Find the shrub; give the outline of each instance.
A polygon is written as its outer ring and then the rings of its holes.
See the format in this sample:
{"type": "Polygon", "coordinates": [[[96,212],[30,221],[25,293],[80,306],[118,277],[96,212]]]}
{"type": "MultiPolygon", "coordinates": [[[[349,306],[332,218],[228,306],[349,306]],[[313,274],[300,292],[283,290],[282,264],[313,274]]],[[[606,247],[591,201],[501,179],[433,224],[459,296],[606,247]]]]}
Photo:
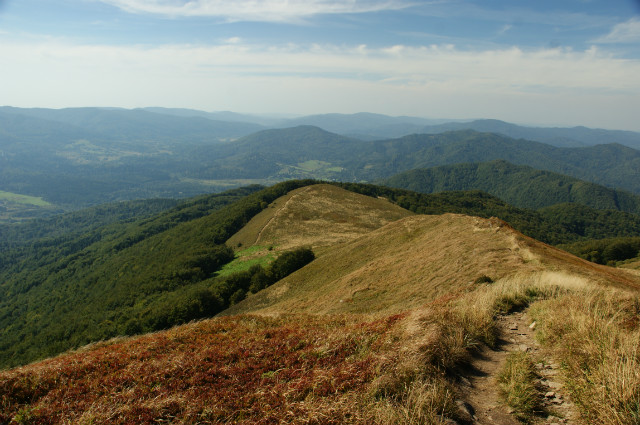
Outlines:
{"type": "Polygon", "coordinates": [[[489,283],[493,283],[494,281],[492,278],[486,275],[481,275],[473,282],[476,284],[489,283]]]}

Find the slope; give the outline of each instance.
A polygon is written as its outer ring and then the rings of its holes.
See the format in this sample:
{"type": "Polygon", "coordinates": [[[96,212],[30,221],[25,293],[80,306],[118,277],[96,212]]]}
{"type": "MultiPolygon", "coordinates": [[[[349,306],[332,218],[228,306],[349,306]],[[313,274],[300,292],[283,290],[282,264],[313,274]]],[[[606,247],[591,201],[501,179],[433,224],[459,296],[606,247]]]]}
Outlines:
{"type": "Polygon", "coordinates": [[[330,133],[315,127],[303,126],[292,128],[259,132],[241,139],[235,143],[221,146],[203,146],[197,150],[197,157],[207,165],[189,172],[190,177],[204,179],[255,178],[319,178],[343,181],[373,181],[413,169],[461,163],[483,162],[501,159],[513,163],[564,174],[591,182],[640,193],[640,186],[634,176],[640,171],[640,151],[617,144],[602,145],[579,148],[560,148],[533,141],[512,139],[503,135],[465,130],[432,135],[417,134],[395,139],[366,142],[330,133]]]}
{"type": "Polygon", "coordinates": [[[268,313],[285,312],[329,313],[356,312],[378,312],[389,314],[417,307],[443,296],[474,289],[477,278],[488,276],[495,280],[519,274],[553,270],[562,265],[563,269],[579,275],[587,275],[593,279],[639,288],[640,281],[624,272],[595,265],[522,235],[500,220],[490,220],[454,214],[431,216],[413,216],[391,223],[356,240],[337,246],[303,269],[261,292],[230,308],[226,313],[233,314],[252,312],[268,313]]]}
{"type": "Polygon", "coordinates": [[[517,207],[536,209],[562,203],[577,203],[598,209],[618,210],[640,215],[640,197],[624,191],[609,188],[552,172],[538,170],[528,166],[511,164],[501,159],[485,163],[459,164],[423,169],[416,169],[401,173],[381,181],[383,185],[427,193],[456,190],[480,190],[496,196],[517,207]]]}
{"type": "MultiPolygon", "coordinates": [[[[207,320],[135,338],[118,338],[21,368],[0,372],[0,422],[153,424],[157,422],[263,424],[277,423],[362,424],[473,423],[473,410],[466,407],[463,388],[467,367],[481,344],[496,348],[500,337],[497,317],[529,304],[553,355],[560,355],[575,379],[585,376],[586,385],[571,394],[587,395],[582,414],[593,423],[632,425],[633,401],[609,392],[604,400],[616,409],[618,422],[606,419],[612,408],[590,411],[604,383],[607,388],[623,383],[632,392],[640,386],[630,352],[606,352],[606,362],[586,350],[607,348],[573,332],[585,323],[591,337],[606,335],[611,344],[621,346],[621,340],[637,350],[638,326],[634,319],[633,301],[640,287],[639,275],[590,263],[521,235],[500,220],[448,214],[436,216],[407,216],[365,233],[369,217],[364,218],[363,233],[324,247],[316,260],[263,292],[256,293],[227,312],[261,313],[207,320]],[[611,365],[623,378],[601,374],[598,363],[611,365]],[[489,275],[497,282],[487,283],[483,275],[489,275]],[[609,298],[598,298],[599,291],[605,291],[609,298]],[[572,340],[576,346],[561,345],[572,340]]],[[[314,229],[331,227],[331,210],[295,205],[319,198],[339,196],[322,204],[338,208],[338,218],[349,199],[368,204],[360,198],[325,185],[303,189],[277,201],[272,214],[255,221],[245,240],[260,234],[276,234],[279,242],[305,231],[308,222],[311,237],[303,242],[325,244],[330,242],[314,229]],[[316,212],[317,216],[306,216],[296,211],[316,212]]]]}
{"type": "Polygon", "coordinates": [[[265,189],[254,187],[194,198],[159,214],[100,226],[80,235],[71,232],[52,239],[39,239],[1,253],[0,320],[0,366],[16,365],[94,341],[114,336],[164,328],[189,319],[188,306],[199,301],[199,309],[221,310],[230,295],[198,291],[215,285],[210,281],[221,266],[233,259],[233,252],[223,243],[271,201],[308,182],[291,182],[265,189]],[[172,318],[167,316],[176,306],[186,310],[172,318]]]}
{"type": "Polygon", "coordinates": [[[244,246],[257,245],[277,247],[277,249],[288,249],[301,246],[312,246],[315,252],[320,248],[330,246],[359,237],[383,226],[392,221],[412,215],[412,213],[384,199],[371,197],[344,190],[334,185],[319,184],[295,190],[273,202],[269,207],[257,215],[244,227],[227,241],[229,246],[244,246]]]}

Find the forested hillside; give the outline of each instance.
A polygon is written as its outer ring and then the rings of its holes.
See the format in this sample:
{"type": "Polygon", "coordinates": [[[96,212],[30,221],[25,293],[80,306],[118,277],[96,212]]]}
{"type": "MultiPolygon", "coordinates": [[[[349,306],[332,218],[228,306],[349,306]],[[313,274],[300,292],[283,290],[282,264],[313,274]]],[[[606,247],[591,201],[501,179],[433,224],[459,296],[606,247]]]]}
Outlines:
{"type": "Polygon", "coordinates": [[[608,209],[640,214],[640,196],[627,192],[609,188],[567,176],[522,165],[514,165],[502,160],[490,161],[492,162],[459,164],[423,169],[414,169],[380,181],[383,185],[425,193],[462,190],[480,190],[491,194],[517,207],[536,209],[562,203],[578,203],[597,209],[608,209]]]}
{"type": "Polygon", "coordinates": [[[536,141],[560,147],[569,147],[592,146],[602,144],[618,143],[636,149],[640,149],[640,133],[629,131],[594,129],[583,127],[561,128],[557,127],[553,128],[521,126],[494,119],[485,119],[468,122],[451,122],[423,127],[417,132],[432,134],[436,134],[448,131],[469,130],[484,132],[498,133],[516,139],[523,139],[536,141]]]}
{"type": "Polygon", "coordinates": [[[432,135],[413,135],[391,140],[365,142],[336,135],[314,127],[297,127],[283,130],[268,130],[251,135],[223,148],[209,147],[199,147],[199,158],[208,160],[205,167],[193,170],[189,175],[194,178],[221,179],[244,173],[252,177],[269,175],[284,178],[313,177],[317,176],[343,181],[372,181],[412,169],[471,162],[483,162],[501,159],[514,163],[564,174],[608,186],[640,193],[640,185],[633,176],[640,171],[640,151],[616,144],[579,148],[559,148],[537,142],[518,140],[495,134],[470,131],[461,131],[432,135]],[[254,163],[260,164],[259,169],[246,172],[241,171],[254,163]]]}
{"type": "MultiPolygon", "coordinates": [[[[482,162],[501,159],[512,163],[560,173],[609,187],[640,193],[640,184],[635,177],[640,173],[640,152],[616,143],[579,148],[560,148],[537,142],[466,130],[434,134],[417,134],[394,139],[367,141],[328,132],[317,127],[307,126],[259,131],[261,125],[236,121],[219,121],[200,116],[190,116],[183,111],[172,114],[138,110],[83,108],[61,110],[0,108],[0,221],[9,222],[113,201],[149,198],[181,198],[219,191],[254,183],[266,185],[289,179],[313,178],[335,181],[370,182],[412,169],[471,162],[482,162]]],[[[376,119],[364,113],[362,120],[370,122],[376,119]]],[[[382,120],[392,126],[394,120],[382,120]]]]}
{"type": "MultiPolygon", "coordinates": [[[[289,270],[288,265],[308,261],[310,255],[302,253],[278,267],[279,271],[257,267],[222,277],[215,277],[216,271],[234,258],[233,250],[224,245],[225,241],[274,200],[294,189],[316,183],[312,181],[290,181],[265,189],[254,187],[195,198],[152,216],[144,203],[136,204],[145,218],[126,217],[123,221],[113,222],[118,213],[93,227],[85,221],[102,209],[93,209],[83,214],[67,216],[69,224],[77,216],[83,233],[74,233],[72,226],[66,231],[55,231],[52,226],[55,221],[48,220],[40,233],[35,225],[3,228],[4,234],[14,234],[20,243],[11,249],[6,244],[0,254],[0,350],[3,367],[19,364],[94,341],[114,336],[161,329],[199,317],[210,316],[275,281],[289,270]]],[[[369,196],[385,198],[418,214],[439,214],[450,212],[486,217],[499,217],[527,235],[552,244],[565,243],[584,239],[624,236],[640,236],[640,217],[616,211],[599,211],[586,207],[578,209],[571,205],[562,205],[539,211],[516,208],[490,195],[480,192],[449,192],[430,195],[370,185],[341,183],[336,186],[369,196]]],[[[167,206],[158,200],[158,209],[167,206]]]]}
{"type": "Polygon", "coordinates": [[[0,349],[3,366],[21,363],[57,353],[72,347],[113,336],[163,328],[205,314],[211,315],[225,307],[239,289],[248,290],[246,275],[216,282],[214,272],[234,258],[233,251],[224,245],[225,241],[271,201],[306,182],[291,182],[256,192],[256,188],[240,189],[225,193],[196,198],[152,217],[100,226],[78,235],[71,233],[52,238],[34,239],[17,248],[3,250],[0,257],[0,349]]]}

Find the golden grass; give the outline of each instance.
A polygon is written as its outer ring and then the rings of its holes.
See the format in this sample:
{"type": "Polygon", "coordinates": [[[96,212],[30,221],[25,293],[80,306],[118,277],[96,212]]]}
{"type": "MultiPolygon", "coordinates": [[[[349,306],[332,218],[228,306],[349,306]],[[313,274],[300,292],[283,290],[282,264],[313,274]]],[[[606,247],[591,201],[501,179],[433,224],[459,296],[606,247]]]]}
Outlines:
{"type": "Polygon", "coordinates": [[[517,418],[524,422],[528,423],[532,421],[535,414],[541,411],[541,397],[536,385],[537,376],[534,363],[529,354],[523,351],[510,352],[507,357],[505,365],[498,378],[501,392],[508,405],[513,408],[517,418]]]}
{"type": "MultiPolygon", "coordinates": [[[[104,373],[121,386],[121,406],[87,402],[82,422],[113,416],[134,417],[133,406],[150,412],[149,424],[176,407],[185,419],[174,423],[219,423],[224,420],[246,424],[266,414],[279,423],[440,424],[447,418],[460,419],[455,401],[457,390],[450,377],[459,373],[479,344],[495,345],[497,337],[496,316],[527,305],[538,323],[538,335],[550,354],[564,366],[566,385],[587,423],[626,425],[640,424],[640,303],[637,292],[617,288],[640,288],[640,278],[631,272],[592,264],[518,234],[503,222],[457,215],[415,216],[384,201],[356,195],[331,186],[319,185],[297,190],[275,202],[228,242],[242,251],[256,243],[281,249],[311,244],[319,255],[317,259],[296,273],[231,308],[230,313],[256,312],[269,317],[249,316],[204,321],[157,334],[96,345],[72,355],[0,374],[0,384],[23,375],[26,390],[31,390],[30,380],[54,386],[56,369],[71,368],[65,378],[102,386],[106,380],[98,373],[88,378],[89,369],[102,365],[104,373]],[[253,420],[238,415],[255,407],[251,398],[244,406],[223,409],[210,401],[227,391],[228,404],[252,394],[263,403],[253,420]],[[233,377],[241,376],[254,387],[229,385],[213,391],[212,372],[233,377]],[[196,376],[198,404],[166,385],[193,388],[196,376]],[[229,361],[221,371],[219,362],[208,358],[222,350],[229,361]],[[151,398],[140,401],[127,392],[133,388],[151,398]],[[337,378],[339,371],[352,386],[336,392],[346,380],[337,378]],[[477,282],[480,276],[490,276],[495,282],[477,282]],[[283,368],[281,362],[290,358],[292,367],[283,368]],[[279,405],[279,410],[264,404],[266,400],[279,405]],[[263,360],[263,369],[256,369],[256,360],[263,360]],[[109,362],[87,361],[92,356],[109,362]],[[116,375],[113,364],[122,366],[116,375]]],[[[79,405],[91,392],[76,390],[79,405]]],[[[71,392],[72,385],[55,390],[71,392]]],[[[68,395],[58,402],[70,403],[68,395]]]]}
{"type": "Polygon", "coordinates": [[[572,399],[586,422],[607,425],[638,425],[640,419],[640,302],[637,292],[603,287],[596,281],[564,272],[545,272],[509,277],[492,284],[485,285],[453,302],[450,312],[462,319],[460,325],[471,338],[475,337],[490,344],[493,331],[493,317],[518,305],[530,305],[530,313],[538,323],[538,338],[548,350],[547,354],[557,359],[563,367],[563,376],[572,399]]]}
{"type": "Polygon", "coordinates": [[[637,293],[598,288],[588,288],[536,303],[532,307],[532,312],[540,324],[540,339],[553,350],[562,362],[568,387],[574,401],[580,408],[581,413],[588,422],[606,425],[640,424],[640,304],[637,293]]]}
{"type": "Polygon", "coordinates": [[[228,245],[234,247],[240,244],[245,248],[254,244],[277,246],[281,251],[302,246],[310,246],[318,253],[325,247],[351,240],[396,220],[412,215],[412,213],[385,200],[361,195],[330,185],[320,184],[295,190],[278,199],[254,218],[241,230],[227,241],[228,245]]]}
{"type": "Polygon", "coordinates": [[[232,314],[247,312],[273,313],[282,312],[335,313],[345,312],[358,313],[392,313],[418,307],[439,297],[455,295],[476,288],[476,278],[487,275],[495,279],[526,271],[534,272],[544,269],[526,245],[518,243],[514,230],[488,220],[453,214],[435,216],[412,216],[390,223],[359,238],[333,247],[307,266],[259,294],[229,310],[232,314]]]}

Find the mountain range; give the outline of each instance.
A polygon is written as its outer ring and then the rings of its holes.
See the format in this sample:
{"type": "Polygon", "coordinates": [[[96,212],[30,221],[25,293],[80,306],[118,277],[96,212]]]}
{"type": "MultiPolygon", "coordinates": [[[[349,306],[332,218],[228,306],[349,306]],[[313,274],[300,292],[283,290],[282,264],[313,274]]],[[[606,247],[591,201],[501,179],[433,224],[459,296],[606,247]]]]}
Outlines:
{"type": "Polygon", "coordinates": [[[401,173],[380,181],[382,185],[426,193],[463,190],[480,190],[493,195],[517,207],[536,209],[563,203],[576,203],[603,210],[617,210],[640,215],[640,197],[632,193],[602,186],[548,171],[543,171],[524,165],[514,165],[501,159],[489,162],[457,164],[423,169],[415,169],[401,173]]]}
{"type": "MultiPolygon", "coordinates": [[[[459,130],[435,134],[414,134],[390,139],[366,140],[327,131],[318,127],[298,124],[313,123],[346,133],[376,125],[395,126],[408,122],[418,132],[428,132],[429,121],[411,117],[390,117],[367,114],[344,115],[334,114],[283,119],[236,114],[154,108],[128,110],[112,108],[27,109],[2,107],[0,113],[0,220],[15,221],[34,216],[42,216],[107,202],[153,197],[176,198],[223,190],[252,183],[269,184],[292,178],[310,178],[341,181],[370,182],[413,169],[468,162],[481,162],[501,159],[516,164],[559,173],[614,188],[640,193],[636,177],[640,168],[639,152],[621,143],[630,144],[635,134],[583,129],[563,130],[563,139],[573,138],[580,147],[559,147],[544,143],[494,133],[459,130]],[[265,129],[267,125],[296,126],[276,129],[265,129]]],[[[542,130],[485,121],[481,129],[541,139],[549,143],[555,136],[538,137],[542,130]],[[521,134],[513,129],[528,130],[521,134]]],[[[454,123],[437,129],[466,128],[464,123],[454,123]]]]}

